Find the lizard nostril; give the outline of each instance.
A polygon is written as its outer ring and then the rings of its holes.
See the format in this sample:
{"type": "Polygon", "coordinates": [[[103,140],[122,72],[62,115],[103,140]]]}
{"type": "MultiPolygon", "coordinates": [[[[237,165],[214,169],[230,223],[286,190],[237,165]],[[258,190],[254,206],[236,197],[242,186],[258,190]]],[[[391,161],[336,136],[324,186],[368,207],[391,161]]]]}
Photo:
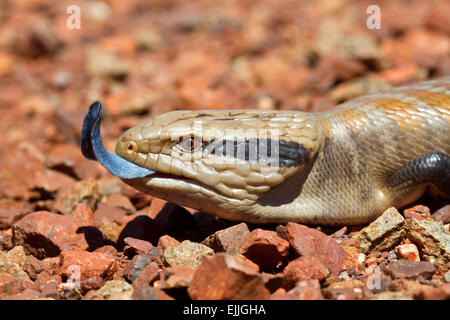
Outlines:
{"type": "Polygon", "coordinates": [[[137,144],[133,141],[131,141],[127,143],[127,148],[128,152],[136,152],[138,148],[137,149],[137,144]]]}

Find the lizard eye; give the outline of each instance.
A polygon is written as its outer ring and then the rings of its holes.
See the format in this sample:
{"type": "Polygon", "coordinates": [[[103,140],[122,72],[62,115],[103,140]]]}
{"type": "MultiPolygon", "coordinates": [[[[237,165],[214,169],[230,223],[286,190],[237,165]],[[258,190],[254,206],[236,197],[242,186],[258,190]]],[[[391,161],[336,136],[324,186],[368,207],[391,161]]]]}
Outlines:
{"type": "Polygon", "coordinates": [[[202,146],[202,141],[200,138],[193,136],[186,136],[185,138],[184,136],[179,144],[182,148],[184,150],[190,152],[192,152],[196,150],[200,147],[202,146]]]}

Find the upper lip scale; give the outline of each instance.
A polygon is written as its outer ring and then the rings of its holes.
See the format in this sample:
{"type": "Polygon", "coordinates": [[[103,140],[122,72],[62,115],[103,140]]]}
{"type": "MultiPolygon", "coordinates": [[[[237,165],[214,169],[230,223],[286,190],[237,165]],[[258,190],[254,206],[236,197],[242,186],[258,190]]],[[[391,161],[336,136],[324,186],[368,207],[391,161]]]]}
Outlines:
{"type": "Polygon", "coordinates": [[[100,101],[96,101],[90,105],[89,110],[84,119],[82,127],[81,138],[81,150],[83,155],[90,160],[98,160],[112,175],[125,179],[132,179],[145,177],[157,174],[157,172],[137,165],[121,157],[115,153],[109,152],[105,149],[100,132],[100,122],[102,114],[102,105],[100,101]]]}

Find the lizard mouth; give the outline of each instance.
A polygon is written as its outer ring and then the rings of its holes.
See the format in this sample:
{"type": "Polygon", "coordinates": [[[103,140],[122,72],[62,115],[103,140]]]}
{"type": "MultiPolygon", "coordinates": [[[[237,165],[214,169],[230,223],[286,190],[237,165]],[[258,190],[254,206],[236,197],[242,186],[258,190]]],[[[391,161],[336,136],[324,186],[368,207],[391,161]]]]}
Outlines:
{"type": "Polygon", "coordinates": [[[163,173],[159,172],[155,172],[155,173],[145,176],[145,178],[154,178],[169,179],[180,180],[185,181],[191,183],[195,183],[199,182],[194,179],[184,177],[171,174],[163,173]]]}

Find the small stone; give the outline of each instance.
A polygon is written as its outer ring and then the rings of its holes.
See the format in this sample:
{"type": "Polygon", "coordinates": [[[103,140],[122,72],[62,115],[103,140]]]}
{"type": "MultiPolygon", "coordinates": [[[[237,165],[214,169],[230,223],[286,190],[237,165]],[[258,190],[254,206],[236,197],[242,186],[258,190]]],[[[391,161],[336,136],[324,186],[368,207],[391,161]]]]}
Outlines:
{"type": "Polygon", "coordinates": [[[329,271],[327,267],[317,258],[313,256],[303,256],[292,261],[284,268],[283,273],[285,274],[288,287],[293,287],[299,281],[314,279],[322,280],[329,275],[329,271]]]}
{"type": "Polygon", "coordinates": [[[289,252],[289,242],[278,236],[276,232],[262,229],[255,229],[249,234],[241,244],[239,248],[240,252],[245,256],[257,264],[263,269],[271,269],[275,267],[280,263],[282,259],[286,258],[289,252]]]}
{"type": "Polygon", "coordinates": [[[86,292],[90,290],[96,290],[100,288],[105,284],[105,280],[101,277],[96,275],[80,281],[80,287],[82,291],[82,292],[86,292]]]}
{"type": "Polygon", "coordinates": [[[358,249],[354,247],[346,246],[342,246],[347,253],[344,264],[342,268],[342,270],[347,270],[353,267],[356,270],[358,270],[360,264],[360,253],[358,249]]]}
{"type": "Polygon", "coordinates": [[[174,299],[163,291],[157,288],[147,286],[138,291],[135,291],[133,295],[134,299],[139,300],[174,300],[174,299]]]}
{"type": "Polygon", "coordinates": [[[249,229],[245,223],[241,223],[231,227],[215,232],[214,234],[205,239],[202,243],[213,249],[216,252],[224,252],[228,251],[232,249],[237,249],[250,233],[249,229]]]}
{"type": "Polygon", "coordinates": [[[112,256],[116,256],[117,254],[118,253],[116,248],[111,245],[106,245],[99,248],[97,248],[94,252],[102,253],[107,254],[112,256]]]}
{"type": "Polygon", "coordinates": [[[297,282],[294,288],[293,288],[287,292],[287,295],[291,295],[294,299],[299,300],[322,300],[323,298],[321,287],[318,279],[311,279],[309,280],[305,280],[297,282]]]}
{"type": "Polygon", "coordinates": [[[417,205],[415,206],[404,210],[404,215],[406,219],[413,218],[415,218],[421,220],[426,219],[431,217],[429,208],[425,206],[421,205],[417,205]]]}
{"type": "Polygon", "coordinates": [[[210,248],[204,245],[186,240],[179,245],[172,247],[167,248],[164,252],[164,259],[168,265],[173,267],[183,265],[199,266],[201,264],[204,257],[209,257],[214,256],[214,251],[210,248]]]}
{"type": "Polygon", "coordinates": [[[352,289],[357,288],[364,288],[365,285],[363,281],[362,280],[354,279],[350,279],[352,280],[347,280],[335,282],[331,283],[328,287],[328,288],[335,289],[344,289],[348,288],[352,289]]]}
{"type": "Polygon", "coordinates": [[[450,222],[450,205],[446,205],[438,210],[431,216],[433,220],[438,221],[436,222],[441,222],[444,224],[449,224],[450,222]]]}
{"type": "Polygon", "coordinates": [[[422,276],[425,278],[430,279],[434,273],[436,269],[433,264],[427,261],[419,261],[401,260],[388,264],[385,268],[385,270],[393,279],[404,278],[416,278],[422,276]]]}
{"type": "Polygon", "coordinates": [[[153,262],[151,262],[142,269],[137,275],[132,283],[133,286],[136,294],[138,293],[145,288],[149,286],[152,286],[153,282],[159,278],[159,274],[160,270],[157,264],[153,262]]]}
{"type": "Polygon", "coordinates": [[[268,299],[270,295],[269,291],[265,287],[263,281],[257,270],[257,266],[239,256],[222,253],[218,253],[215,257],[205,259],[201,265],[197,269],[188,289],[188,293],[191,299],[200,300],[213,300],[246,299],[250,300],[257,299],[268,299]]]}
{"type": "Polygon", "coordinates": [[[1,299],[5,300],[32,300],[36,299],[40,296],[40,292],[36,290],[28,288],[26,289],[20,293],[13,295],[6,296],[1,299]]]}
{"type": "Polygon", "coordinates": [[[402,259],[410,260],[415,261],[420,261],[419,251],[418,251],[417,247],[413,244],[403,244],[396,247],[395,246],[395,250],[396,256],[402,259]]]}
{"type": "Polygon", "coordinates": [[[0,230],[0,250],[7,250],[11,249],[14,245],[13,240],[13,232],[12,228],[10,228],[6,230],[0,230]]]}
{"type": "Polygon", "coordinates": [[[21,206],[23,207],[12,209],[4,209],[0,208],[0,229],[6,229],[10,228],[13,224],[22,218],[27,214],[31,212],[31,208],[27,208],[26,206],[21,206]]]}
{"type": "Polygon", "coordinates": [[[86,69],[91,76],[98,77],[119,79],[123,79],[130,71],[130,67],[128,63],[120,58],[114,54],[103,50],[102,51],[97,48],[93,48],[88,51],[86,61],[86,69]]]}
{"type": "Polygon", "coordinates": [[[65,215],[70,215],[73,211],[77,204],[84,202],[93,210],[99,197],[98,190],[98,185],[94,179],[89,178],[89,179],[79,181],[72,186],[59,192],[55,201],[55,209],[64,214],[65,215]]]}
{"type": "Polygon", "coordinates": [[[98,227],[99,226],[106,222],[113,222],[121,226],[123,220],[127,217],[127,213],[124,209],[113,206],[106,203],[99,203],[96,210],[94,214],[94,225],[98,227]]]}
{"type": "Polygon", "coordinates": [[[164,235],[160,237],[158,241],[157,248],[160,252],[164,252],[167,248],[176,246],[180,244],[180,242],[172,237],[168,235],[164,235]]]}
{"type": "Polygon", "coordinates": [[[96,294],[100,296],[106,300],[131,300],[133,296],[133,287],[128,283],[124,281],[118,280],[110,280],[105,283],[101,288],[97,290],[96,294]]]}
{"type": "Polygon", "coordinates": [[[372,251],[383,251],[391,249],[396,245],[401,242],[405,235],[404,224],[405,220],[403,217],[395,208],[392,207],[388,209],[379,217],[368,226],[357,233],[354,237],[359,241],[361,249],[363,253],[368,253],[372,251]]]}
{"type": "Polygon", "coordinates": [[[15,256],[17,249],[14,248],[6,254],[0,251],[0,273],[5,273],[10,275],[19,280],[29,281],[30,279],[28,275],[22,268],[24,265],[23,259],[27,260],[25,256],[21,257],[15,256]]]}
{"type": "Polygon", "coordinates": [[[43,269],[49,273],[50,275],[54,275],[58,273],[59,269],[60,258],[59,256],[57,257],[46,258],[42,260],[41,259],[43,269]]]}
{"type": "Polygon", "coordinates": [[[177,267],[169,267],[164,270],[164,279],[155,287],[166,290],[168,289],[183,288],[188,288],[194,276],[197,267],[187,266],[179,266],[177,267]]]}
{"type": "Polygon", "coordinates": [[[435,300],[449,300],[450,298],[450,283],[448,283],[436,288],[429,288],[420,292],[417,296],[418,299],[435,300]]]}
{"type": "Polygon", "coordinates": [[[60,254],[60,271],[61,275],[67,278],[72,277],[75,273],[79,274],[80,280],[87,279],[94,276],[99,276],[105,279],[111,279],[115,272],[117,272],[119,267],[117,263],[113,257],[109,255],[96,252],[78,251],[67,251],[60,254]]]}
{"type": "Polygon", "coordinates": [[[305,255],[308,256],[313,256],[319,259],[330,271],[333,275],[337,275],[342,269],[347,254],[340,244],[330,237],[318,230],[306,227],[306,226],[295,223],[289,222],[285,227],[281,226],[276,227],[278,234],[289,242],[291,246],[299,256],[305,255]]]}
{"type": "Polygon", "coordinates": [[[99,225],[98,228],[101,232],[104,240],[106,240],[116,243],[119,238],[122,228],[121,226],[114,222],[109,221],[105,221],[99,225]]]}
{"type": "Polygon", "coordinates": [[[261,275],[264,283],[267,289],[272,293],[274,292],[281,287],[285,287],[286,277],[284,273],[271,274],[265,272],[261,272],[261,275]]]}
{"type": "Polygon", "coordinates": [[[360,288],[326,288],[322,291],[327,299],[340,300],[359,300],[363,298],[363,290],[360,288]]]}
{"type": "Polygon", "coordinates": [[[138,239],[132,238],[133,237],[128,237],[124,239],[124,242],[135,250],[138,254],[142,253],[146,254],[149,253],[152,248],[154,248],[152,244],[150,242],[138,239]]]}
{"type": "Polygon", "coordinates": [[[93,244],[97,245],[103,243],[102,235],[97,229],[93,230],[89,229],[93,222],[92,211],[86,216],[78,215],[75,210],[73,215],[69,216],[65,216],[45,211],[34,212],[27,215],[16,223],[13,227],[13,237],[15,245],[22,245],[27,254],[31,254],[40,259],[58,256],[61,251],[76,250],[86,250],[93,244]]]}
{"type": "Polygon", "coordinates": [[[135,282],[134,281],[145,267],[153,262],[152,256],[145,254],[139,254],[135,256],[134,256],[132,260],[128,263],[124,270],[124,277],[131,282],[135,282]]]}
{"type": "Polygon", "coordinates": [[[20,281],[12,276],[12,275],[5,273],[0,273],[0,299],[5,296],[12,295],[14,295],[20,292],[21,288],[20,281]]]}
{"type": "Polygon", "coordinates": [[[438,264],[444,265],[450,261],[450,236],[446,231],[442,224],[431,219],[420,220],[416,219],[406,219],[406,230],[408,239],[417,246],[423,259],[438,264]]]}
{"type": "Polygon", "coordinates": [[[107,198],[106,203],[107,205],[119,208],[123,210],[128,214],[132,214],[137,211],[136,210],[136,209],[131,202],[129,198],[121,194],[112,194],[107,198]]]}

